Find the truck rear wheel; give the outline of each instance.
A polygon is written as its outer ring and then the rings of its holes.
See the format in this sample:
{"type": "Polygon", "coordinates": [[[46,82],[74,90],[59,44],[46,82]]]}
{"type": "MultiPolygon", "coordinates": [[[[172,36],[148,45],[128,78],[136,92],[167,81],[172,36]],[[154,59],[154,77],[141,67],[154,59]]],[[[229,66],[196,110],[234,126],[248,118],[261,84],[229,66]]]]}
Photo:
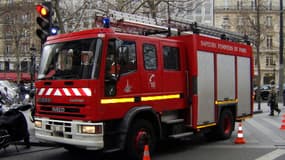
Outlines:
{"type": "Polygon", "coordinates": [[[151,154],[154,150],[156,146],[156,136],[155,131],[152,124],[148,121],[141,119],[139,119],[132,123],[129,129],[127,138],[126,147],[126,152],[130,159],[138,160],[142,159],[144,149],[144,145],[148,145],[150,147],[149,148],[151,154]]]}
{"type": "Polygon", "coordinates": [[[226,109],[224,110],[223,110],[220,116],[219,122],[217,127],[216,129],[218,138],[221,139],[227,139],[231,137],[234,126],[233,128],[234,123],[233,116],[233,115],[231,111],[227,109],[226,109]]]}

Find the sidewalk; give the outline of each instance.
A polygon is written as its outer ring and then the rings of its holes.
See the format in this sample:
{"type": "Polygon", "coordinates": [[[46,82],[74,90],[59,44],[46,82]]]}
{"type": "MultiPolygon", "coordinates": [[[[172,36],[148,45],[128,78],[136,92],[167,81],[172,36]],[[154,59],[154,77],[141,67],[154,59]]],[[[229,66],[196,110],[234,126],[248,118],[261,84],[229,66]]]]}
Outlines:
{"type": "MultiPolygon", "coordinates": [[[[258,108],[258,104],[256,101],[254,104],[254,108],[253,110],[254,114],[263,113],[268,113],[270,112],[270,108],[267,104],[267,102],[261,102],[260,105],[260,109],[258,108]]],[[[278,103],[279,109],[281,109],[282,112],[285,108],[285,106],[283,106],[283,103],[278,103]]]]}

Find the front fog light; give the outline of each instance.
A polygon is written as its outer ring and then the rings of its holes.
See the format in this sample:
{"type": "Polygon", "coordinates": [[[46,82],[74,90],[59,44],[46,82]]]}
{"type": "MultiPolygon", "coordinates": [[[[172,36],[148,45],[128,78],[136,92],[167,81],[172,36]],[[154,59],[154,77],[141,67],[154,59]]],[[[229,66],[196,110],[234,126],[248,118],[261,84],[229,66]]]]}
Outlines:
{"type": "Polygon", "coordinates": [[[36,120],[35,123],[34,121],[35,127],[40,128],[42,128],[42,121],[36,120]]]}

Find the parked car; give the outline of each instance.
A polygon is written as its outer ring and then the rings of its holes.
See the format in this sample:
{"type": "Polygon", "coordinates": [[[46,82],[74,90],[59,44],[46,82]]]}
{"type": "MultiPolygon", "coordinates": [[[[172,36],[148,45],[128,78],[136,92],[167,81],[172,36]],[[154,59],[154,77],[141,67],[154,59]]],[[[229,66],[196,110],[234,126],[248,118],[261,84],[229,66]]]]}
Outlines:
{"type": "MultiPolygon", "coordinates": [[[[272,85],[268,84],[266,84],[260,87],[260,92],[261,100],[268,100],[269,94],[272,88],[272,85]]],[[[257,91],[258,87],[255,87],[254,90],[255,94],[254,99],[257,100],[257,96],[256,98],[257,94],[257,91]]]]}
{"type": "MultiPolygon", "coordinates": [[[[268,84],[266,84],[260,87],[260,92],[261,100],[268,100],[270,91],[271,91],[272,87],[272,85],[268,84]]],[[[256,99],[257,91],[258,87],[254,87],[254,100],[258,100],[256,99]]],[[[276,89],[279,95],[279,86],[277,83],[276,88],[276,89]]],[[[283,84],[283,92],[282,92],[284,95],[285,91],[285,84],[283,84]]]]}

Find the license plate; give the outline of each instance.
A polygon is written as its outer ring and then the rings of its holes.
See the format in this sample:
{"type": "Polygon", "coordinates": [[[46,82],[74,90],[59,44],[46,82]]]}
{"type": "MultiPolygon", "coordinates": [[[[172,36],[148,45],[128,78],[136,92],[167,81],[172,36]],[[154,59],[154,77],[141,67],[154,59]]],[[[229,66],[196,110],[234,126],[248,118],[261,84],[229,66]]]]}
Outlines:
{"type": "Polygon", "coordinates": [[[53,127],[54,131],[59,132],[63,132],[63,126],[55,126],[53,127]]]}

